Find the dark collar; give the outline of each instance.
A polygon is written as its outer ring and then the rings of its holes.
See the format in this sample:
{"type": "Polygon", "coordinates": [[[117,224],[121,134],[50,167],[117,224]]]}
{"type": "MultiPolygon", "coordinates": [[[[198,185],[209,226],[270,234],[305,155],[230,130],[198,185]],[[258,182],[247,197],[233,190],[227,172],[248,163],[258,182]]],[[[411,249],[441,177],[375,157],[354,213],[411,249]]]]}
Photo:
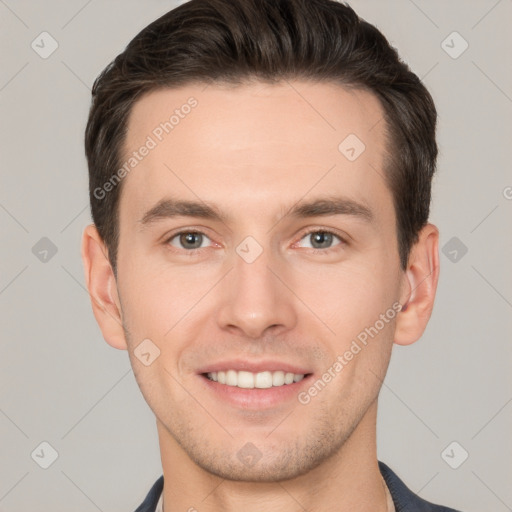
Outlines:
{"type": "Polygon", "coordinates": [[[424,500],[410,490],[404,483],[385,463],[378,461],[379,468],[389,490],[393,500],[396,512],[459,512],[451,508],[433,504],[424,500]]]}

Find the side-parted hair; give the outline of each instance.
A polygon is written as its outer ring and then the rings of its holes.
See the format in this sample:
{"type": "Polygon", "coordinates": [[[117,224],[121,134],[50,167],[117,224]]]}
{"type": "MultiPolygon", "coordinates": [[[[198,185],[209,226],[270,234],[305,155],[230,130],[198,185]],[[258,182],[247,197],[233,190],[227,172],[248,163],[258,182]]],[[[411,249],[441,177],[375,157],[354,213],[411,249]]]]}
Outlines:
{"type": "Polygon", "coordinates": [[[417,242],[419,232],[428,220],[431,197],[431,181],[436,168],[437,148],[435,137],[437,115],[433,99],[420,80],[399,57],[396,51],[377,28],[363,20],[347,5],[333,0],[190,0],[165,14],[142,30],[96,79],[92,91],[92,102],[85,134],[85,148],[89,171],[89,192],[92,218],[107,247],[110,262],[115,274],[119,232],[119,202],[123,182],[100,195],[96,192],[118,172],[122,162],[129,115],[135,102],[147,93],[163,88],[174,88],[190,84],[211,83],[241,85],[255,81],[274,83],[291,79],[336,83],[346,87],[367,90],[379,99],[385,113],[383,121],[387,138],[384,176],[393,198],[397,222],[397,237],[401,266],[406,268],[411,247],[417,242]]]}

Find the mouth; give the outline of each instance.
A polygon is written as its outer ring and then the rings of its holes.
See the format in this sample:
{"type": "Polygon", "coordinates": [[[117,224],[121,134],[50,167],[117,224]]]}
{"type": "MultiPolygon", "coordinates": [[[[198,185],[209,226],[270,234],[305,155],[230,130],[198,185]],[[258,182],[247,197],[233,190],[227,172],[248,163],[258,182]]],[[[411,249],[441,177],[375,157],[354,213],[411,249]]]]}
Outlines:
{"type": "Polygon", "coordinates": [[[243,370],[226,369],[202,373],[198,375],[201,379],[205,388],[205,393],[215,401],[223,406],[227,405],[236,411],[268,412],[273,411],[277,412],[283,407],[297,402],[300,391],[310,384],[313,378],[313,373],[297,373],[281,370],[262,370],[255,372],[243,370]]]}
{"type": "Polygon", "coordinates": [[[291,372],[287,372],[283,370],[273,371],[262,371],[257,373],[246,371],[239,371],[231,369],[227,370],[203,373],[202,375],[211,381],[227,386],[245,389],[266,389],[287,386],[301,381],[312,374],[300,374],[291,372]]]}

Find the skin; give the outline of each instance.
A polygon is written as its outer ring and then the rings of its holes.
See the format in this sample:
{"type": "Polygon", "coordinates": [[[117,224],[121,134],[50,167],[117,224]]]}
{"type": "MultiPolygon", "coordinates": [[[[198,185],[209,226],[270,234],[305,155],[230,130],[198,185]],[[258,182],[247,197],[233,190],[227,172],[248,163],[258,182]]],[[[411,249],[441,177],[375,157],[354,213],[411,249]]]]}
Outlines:
{"type": "Polygon", "coordinates": [[[431,314],[438,277],[438,230],[429,223],[421,232],[404,271],[400,267],[392,196],[383,178],[386,143],[382,106],[373,94],[360,90],[347,90],[335,84],[294,81],[270,85],[257,82],[240,86],[192,85],[152,92],[136,102],[129,119],[125,155],[140,147],[155,128],[192,95],[199,103],[124,179],[120,205],[120,233],[117,280],[108,261],[108,251],[93,224],[83,233],[82,256],[94,313],[107,344],[128,351],[136,380],[156,419],[163,468],[165,512],[182,510],[254,512],[264,508],[279,511],[386,511],[386,494],[377,464],[376,443],[377,400],[394,344],[411,344],[421,336],[431,314]],[[239,358],[250,360],[275,359],[306,367],[317,380],[367,326],[371,326],[396,302],[406,306],[305,406],[295,398],[265,409],[238,408],[217,398],[197,373],[200,368],[219,360],[239,358]],[[140,220],[161,198],[170,197],[208,203],[229,217],[225,222],[197,217],[160,218],[145,224],[140,220]],[[365,206],[374,214],[371,221],[349,213],[296,219],[287,213],[293,205],[326,196],[342,196],[365,206]],[[367,148],[353,163],[337,148],[348,134],[357,134],[367,148]],[[235,250],[248,235],[256,239],[263,252],[249,264],[235,250]],[[149,366],[143,365],[133,352],[148,337],[161,352],[149,366]],[[236,456],[239,450],[251,441],[262,457],[250,467],[236,456]],[[174,236],[178,230],[204,232],[200,249],[190,250],[195,244],[174,236]],[[318,244],[308,229],[335,233],[331,243],[318,244]]]}

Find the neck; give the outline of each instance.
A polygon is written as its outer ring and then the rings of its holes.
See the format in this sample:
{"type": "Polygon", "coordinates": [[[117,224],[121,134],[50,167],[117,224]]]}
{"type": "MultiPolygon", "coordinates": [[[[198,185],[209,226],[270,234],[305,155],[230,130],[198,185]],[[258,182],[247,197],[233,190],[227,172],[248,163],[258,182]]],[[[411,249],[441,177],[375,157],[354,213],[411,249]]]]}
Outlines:
{"type": "Polygon", "coordinates": [[[157,420],[157,425],[164,478],[164,512],[188,511],[213,512],[259,512],[263,508],[283,512],[292,512],[300,508],[311,511],[334,512],[387,512],[387,497],[376,455],[376,423],[377,401],[375,401],[349,437],[338,451],[319,465],[302,475],[292,479],[273,482],[251,482],[226,480],[199,467],[176,442],[161,422],[157,420]]]}

